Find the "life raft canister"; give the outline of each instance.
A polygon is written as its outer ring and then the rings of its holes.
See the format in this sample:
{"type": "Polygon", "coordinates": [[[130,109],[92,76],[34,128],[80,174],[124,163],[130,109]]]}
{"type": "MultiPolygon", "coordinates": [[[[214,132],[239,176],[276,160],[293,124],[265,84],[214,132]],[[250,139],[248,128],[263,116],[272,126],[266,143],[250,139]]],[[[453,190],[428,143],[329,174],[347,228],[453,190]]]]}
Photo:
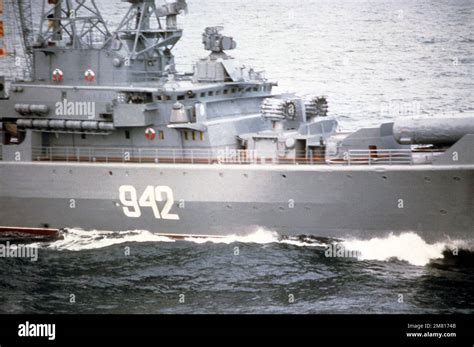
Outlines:
{"type": "Polygon", "coordinates": [[[64,75],[62,71],[63,70],[57,69],[56,68],[53,72],[52,77],[53,81],[58,82],[63,81],[63,77],[64,75]]]}
{"type": "Polygon", "coordinates": [[[155,139],[156,137],[156,131],[152,128],[147,128],[145,132],[145,136],[147,140],[151,141],[155,139]]]}
{"type": "Polygon", "coordinates": [[[95,72],[93,70],[89,69],[86,71],[85,72],[85,80],[88,82],[93,82],[95,79],[95,72]]]}

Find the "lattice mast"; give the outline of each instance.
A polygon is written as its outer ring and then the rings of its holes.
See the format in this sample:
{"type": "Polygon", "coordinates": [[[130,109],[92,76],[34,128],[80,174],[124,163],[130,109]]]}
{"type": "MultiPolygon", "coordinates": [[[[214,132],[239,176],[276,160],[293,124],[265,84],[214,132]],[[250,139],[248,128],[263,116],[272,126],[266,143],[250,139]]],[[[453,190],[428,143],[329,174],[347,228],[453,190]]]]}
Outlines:
{"type": "Polygon", "coordinates": [[[43,0],[42,7],[42,13],[38,36],[35,43],[36,47],[59,46],[69,47],[75,49],[82,49],[95,48],[108,39],[111,35],[103,18],[94,0],[43,0]]]}
{"type": "Polygon", "coordinates": [[[0,0],[0,57],[10,57],[14,58],[14,65],[22,69],[22,78],[27,80],[31,79],[33,64],[33,52],[32,48],[34,37],[31,0],[0,0]]]}

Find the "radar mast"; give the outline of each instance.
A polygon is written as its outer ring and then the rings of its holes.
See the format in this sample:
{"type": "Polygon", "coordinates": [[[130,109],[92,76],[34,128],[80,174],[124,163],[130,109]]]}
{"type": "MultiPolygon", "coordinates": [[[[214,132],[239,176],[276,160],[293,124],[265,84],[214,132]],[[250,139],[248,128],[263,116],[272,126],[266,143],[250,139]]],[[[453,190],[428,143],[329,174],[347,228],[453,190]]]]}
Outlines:
{"type": "Polygon", "coordinates": [[[175,72],[174,59],[171,51],[182,36],[182,31],[177,24],[177,16],[182,13],[187,11],[187,4],[185,0],[179,0],[158,6],[156,5],[154,0],[121,0],[131,4],[130,8],[111,38],[106,42],[105,47],[109,47],[114,50],[119,49],[123,51],[124,59],[132,71],[141,69],[145,71],[149,74],[155,74],[161,76],[175,72]]]}
{"type": "Polygon", "coordinates": [[[95,48],[98,44],[102,43],[111,35],[103,18],[94,0],[43,0],[42,7],[42,13],[38,36],[34,46],[40,48],[44,48],[53,46],[66,47],[77,49],[86,49],[95,48]]]}

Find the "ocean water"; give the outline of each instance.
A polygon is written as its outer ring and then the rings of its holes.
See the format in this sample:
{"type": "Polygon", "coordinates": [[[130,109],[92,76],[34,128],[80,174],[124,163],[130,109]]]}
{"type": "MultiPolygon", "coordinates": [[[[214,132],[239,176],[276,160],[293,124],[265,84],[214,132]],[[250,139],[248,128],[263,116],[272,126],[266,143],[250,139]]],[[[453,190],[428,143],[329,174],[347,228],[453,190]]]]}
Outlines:
{"type": "Polygon", "coordinates": [[[346,250],[357,251],[357,258],[328,258],[326,251],[333,240],[301,238],[289,239],[267,230],[260,230],[245,236],[232,236],[216,239],[190,239],[177,241],[142,231],[130,231],[119,233],[93,231],[69,230],[62,240],[46,243],[29,244],[39,248],[37,262],[27,259],[1,258],[2,270],[0,277],[0,312],[6,313],[245,313],[474,313],[474,261],[471,253],[460,252],[457,256],[450,256],[450,249],[461,244],[427,244],[414,233],[369,240],[348,240],[340,242],[346,250]]]}
{"type": "MultiPolygon", "coordinates": [[[[364,240],[328,240],[305,237],[290,239],[269,230],[260,230],[248,235],[236,235],[218,239],[189,239],[177,241],[142,231],[126,231],[119,233],[71,229],[60,240],[31,244],[39,249],[38,260],[7,258],[0,258],[0,313],[474,313],[474,262],[472,253],[463,251],[468,240],[453,240],[436,244],[428,244],[416,234],[409,232],[380,239],[364,240]],[[341,245],[358,256],[345,258],[326,256],[327,247],[334,244],[341,245]]],[[[192,62],[206,54],[201,45],[201,34],[206,26],[225,25],[225,33],[237,39],[238,49],[230,53],[247,64],[266,71],[267,78],[279,81],[278,91],[296,91],[302,94],[323,94],[328,96],[331,115],[338,117],[344,130],[391,121],[394,117],[422,113],[448,113],[474,110],[474,1],[462,0],[377,1],[347,0],[209,0],[203,1],[189,0],[189,13],[180,19],[186,33],[175,51],[178,67],[190,71],[192,62]]],[[[98,0],[98,4],[111,28],[117,24],[128,6],[120,1],[98,0]]]]}

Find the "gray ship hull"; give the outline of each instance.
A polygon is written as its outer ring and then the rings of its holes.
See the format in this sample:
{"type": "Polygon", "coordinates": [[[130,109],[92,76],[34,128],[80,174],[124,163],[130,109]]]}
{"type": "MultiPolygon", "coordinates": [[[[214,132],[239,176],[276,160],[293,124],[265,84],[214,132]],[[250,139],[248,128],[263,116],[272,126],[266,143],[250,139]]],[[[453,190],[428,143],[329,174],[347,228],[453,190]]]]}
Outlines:
{"type": "Polygon", "coordinates": [[[148,230],[155,233],[189,235],[217,235],[242,234],[261,228],[276,231],[283,235],[307,235],[336,238],[358,237],[363,239],[406,231],[415,231],[428,242],[449,239],[472,240],[474,220],[474,165],[446,166],[338,166],[316,165],[312,166],[284,165],[205,165],[50,163],[27,163],[1,162],[0,167],[0,225],[14,227],[81,228],[87,230],[148,230]]]}

